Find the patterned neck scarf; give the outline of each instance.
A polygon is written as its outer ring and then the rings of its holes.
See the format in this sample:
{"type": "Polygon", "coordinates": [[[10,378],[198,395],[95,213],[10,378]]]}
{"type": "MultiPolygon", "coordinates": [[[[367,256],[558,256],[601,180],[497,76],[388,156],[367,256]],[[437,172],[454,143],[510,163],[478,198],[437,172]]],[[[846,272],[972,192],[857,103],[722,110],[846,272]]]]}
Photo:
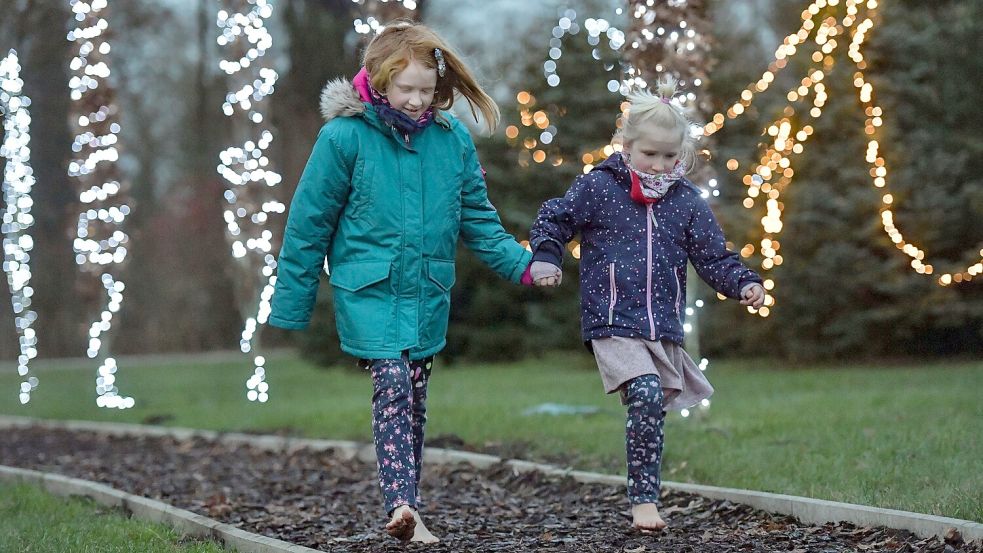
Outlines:
{"type": "MultiPolygon", "coordinates": [[[[434,113],[433,108],[429,107],[418,119],[414,120],[400,110],[393,108],[387,97],[372,87],[369,75],[365,72],[365,84],[369,91],[371,103],[379,116],[385,123],[405,135],[412,135],[424,129],[433,121],[434,113]]],[[[360,74],[365,71],[364,68],[360,74]]]]}
{"type": "MultiPolygon", "coordinates": [[[[642,172],[636,169],[632,164],[627,154],[624,158],[625,163],[628,168],[637,178],[639,185],[639,191],[644,200],[650,203],[661,199],[678,180],[684,176],[684,166],[678,159],[671,171],[655,174],[642,172]]],[[[633,178],[633,183],[637,180],[633,178]]]]}

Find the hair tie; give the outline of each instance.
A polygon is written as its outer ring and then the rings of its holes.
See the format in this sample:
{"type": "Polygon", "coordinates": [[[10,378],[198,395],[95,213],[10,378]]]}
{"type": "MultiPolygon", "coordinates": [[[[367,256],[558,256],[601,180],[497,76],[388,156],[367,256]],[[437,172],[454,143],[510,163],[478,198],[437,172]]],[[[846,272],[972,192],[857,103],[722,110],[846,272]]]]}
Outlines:
{"type": "Polygon", "coordinates": [[[664,97],[660,97],[660,100],[665,104],[671,104],[671,99],[669,98],[664,97]]]}

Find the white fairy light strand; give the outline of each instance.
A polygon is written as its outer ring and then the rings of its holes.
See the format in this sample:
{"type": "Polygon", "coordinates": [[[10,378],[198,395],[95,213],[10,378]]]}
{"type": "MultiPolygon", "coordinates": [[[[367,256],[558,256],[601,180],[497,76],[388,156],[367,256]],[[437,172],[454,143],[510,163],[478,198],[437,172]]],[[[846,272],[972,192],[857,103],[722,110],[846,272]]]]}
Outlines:
{"type": "Polygon", "coordinates": [[[361,18],[356,18],[353,22],[353,26],[356,33],[366,35],[379,33],[384,29],[384,25],[372,16],[368,16],[364,22],[363,22],[361,18]]]}
{"type": "MultiPolygon", "coordinates": [[[[604,62],[605,71],[612,71],[617,65],[621,71],[621,79],[609,79],[607,86],[609,92],[625,96],[632,91],[649,87],[640,70],[628,61],[626,52],[645,49],[650,43],[663,42],[670,48],[680,53],[694,50],[702,37],[684,20],[679,21],[677,27],[671,28],[661,26],[652,31],[646,27],[655,21],[655,9],[641,5],[632,10],[631,18],[641,21],[643,25],[640,39],[628,42],[629,36],[613,23],[604,18],[586,18],[583,23],[587,42],[592,48],[591,57],[597,61],[603,61],[601,45],[606,38],[606,48],[620,58],[617,64],[611,61],[604,62]]],[[[555,87],[560,84],[560,76],[557,70],[557,61],[563,56],[563,39],[568,35],[578,35],[581,29],[576,10],[569,8],[561,8],[559,20],[552,30],[552,36],[549,41],[548,59],[543,64],[544,77],[548,86],[555,87]]],[[[523,113],[523,124],[527,126],[535,123],[542,131],[538,137],[522,141],[528,150],[534,150],[538,144],[548,145],[554,141],[558,133],[557,127],[550,124],[548,114],[541,110],[534,119],[523,113]]],[[[600,161],[621,148],[615,143],[590,152],[581,157],[600,161]]],[[[690,92],[676,97],[673,101],[683,105],[696,100],[696,93],[690,92]]],[[[538,163],[546,161],[548,156],[544,150],[541,154],[534,151],[530,159],[538,163]]],[[[515,126],[507,128],[507,137],[514,138],[519,135],[515,126]]],[[[583,171],[587,174],[593,167],[592,161],[585,161],[583,171]]],[[[702,135],[702,129],[696,126],[692,131],[695,137],[702,135]]],[[[701,79],[695,78],[691,84],[696,87],[703,85],[701,79]]],[[[562,165],[563,159],[554,156],[553,165],[562,165]]],[[[619,7],[615,11],[616,16],[624,16],[624,9],[619,7]]],[[[657,65],[654,70],[661,73],[666,69],[661,65],[657,65]]],[[[527,92],[520,92],[519,102],[523,105],[522,96],[527,92]]],[[[716,187],[716,180],[707,183],[712,187],[716,187]]],[[[713,196],[719,195],[719,191],[713,190],[713,196]]],[[[685,1],[677,3],[685,6],[685,1]]]]}
{"type": "MultiPolygon", "coordinates": [[[[364,15],[364,22],[361,17],[353,20],[353,27],[356,33],[362,35],[375,35],[381,33],[385,26],[383,22],[373,15],[364,15]]],[[[408,11],[415,11],[419,4],[414,0],[352,0],[353,3],[361,8],[363,12],[371,10],[372,6],[382,4],[401,8],[408,11]]]]}
{"type": "Polygon", "coordinates": [[[30,285],[31,274],[29,253],[33,248],[33,239],[27,231],[33,224],[31,191],[35,182],[30,161],[30,127],[31,119],[28,108],[31,104],[30,98],[23,94],[24,83],[20,75],[20,67],[17,52],[12,49],[0,62],[0,113],[3,117],[4,140],[0,148],[0,156],[6,159],[3,184],[3,192],[6,205],[2,222],[4,257],[4,267],[10,291],[15,325],[20,348],[18,359],[18,375],[24,379],[19,385],[19,399],[22,405],[30,401],[32,391],[38,387],[38,378],[29,374],[29,361],[37,356],[37,340],[35,330],[31,328],[37,317],[37,313],[30,309],[33,290],[30,285]]]}
{"type": "MultiPolygon", "coordinates": [[[[87,357],[95,359],[101,356],[105,340],[102,335],[111,331],[113,314],[120,312],[125,284],[116,279],[109,270],[114,266],[120,266],[126,260],[128,236],[120,229],[131,208],[124,203],[106,205],[110,202],[122,202],[120,182],[110,176],[118,172],[114,164],[118,161],[119,153],[116,147],[120,126],[116,121],[117,105],[101,105],[106,93],[97,91],[100,86],[113,92],[108,80],[111,72],[106,59],[112,48],[105,37],[108,21],[100,15],[108,6],[108,0],[69,0],[77,27],[68,32],[67,39],[77,45],[77,51],[70,63],[72,75],[69,84],[72,99],[82,112],[74,122],[79,131],[72,144],[72,151],[79,156],[69,163],[68,175],[80,183],[80,202],[88,207],[79,215],[74,249],[76,262],[83,274],[97,275],[107,295],[107,302],[98,319],[90,325],[87,357]]],[[[100,364],[96,380],[97,402],[98,407],[125,409],[135,406],[134,398],[121,396],[115,383],[118,366],[115,358],[107,357],[100,364]]]]}
{"type": "MultiPolygon", "coordinates": [[[[241,0],[225,4],[235,6],[217,12],[217,25],[222,30],[216,42],[239,59],[222,59],[218,66],[239,85],[237,89],[229,92],[222,107],[225,116],[236,118],[234,127],[259,139],[248,139],[240,146],[229,147],[220,153],[220,164],[216,170],[230,185],[223,194],[227,204],[224,214],[234,260],[249,271],[258,270],[260,280],[264,281],[254,316],[243,312],[246,318],[240,341],[240,351],[250,354],[254,351],[253,340],[261,325],[267,322],[276,278],[274,273],[277,265],[273,251],[273,233],[265,227],[272,214],[285,213],[285,205],[271,197],[268,191],[282,181],[280,174],[272,170],[266,153],[274,138],[270,130],[256,127],[264,123],[265,115],[259,104],[273,93],[278,74],[272,68],[261,66],[262,58],[272,46],[272,37],[264,23],[272,14],[272,4],[266,0],[241,0]]],[[[256,354],[253,358],[254,372],[246,383],[248,401],[268,402],[269,385],[266,381],[265,357],[256,354]]],[[[248,291],[252,286],[244,285],[248,291]]]]}
{"type": "MultiPolygon", "coordinates": [[[[545,80],[550,87],[557,87],[560,82],[556,61],[562,57],[563,38],[567,35],[578,35],[581,28],[577,21],[577,12],[573,9],[562,10],[561,16],[552,30],[552,37],[549,42],[548,60],[543,64],[545,80]]],[[[600,47],[602,33],[608,40],[607,45],[612,52],[619,52],[625,44],[625,33],[603,18],[589,18],[584,21],[584,28],[587,32],[587,43],[593,47],[592,52],[593,59],[600,61],[601,57],[600,47]]],[[[609,91],[616,92],[623,86],[618,80],[609,81],[609,91]]],[[[609,71],[614,68],[614,64],[609,64],[604,67],[609,71]]],[[[620,8],[616,11],[621,14],[620,8]]]]}

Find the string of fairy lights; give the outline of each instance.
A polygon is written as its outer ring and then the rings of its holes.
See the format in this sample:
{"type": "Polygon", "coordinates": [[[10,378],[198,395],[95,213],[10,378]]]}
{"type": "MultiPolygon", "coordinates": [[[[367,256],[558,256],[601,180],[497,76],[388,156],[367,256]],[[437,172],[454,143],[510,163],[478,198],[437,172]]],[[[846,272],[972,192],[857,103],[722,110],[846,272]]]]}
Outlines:
{"type": "MultiPolygon", "coordinates": [[[[550,107],[537,108],[537,99],[531,92],[523,90],[516,95],[521,125],[510,125],[505,128],[506,137],[511,141],[522,145],[518,161],[520,166],[527,167],[531,163],[549,163],[554,166],[561,166],[565,161],[555,147],[550,147],[559,134],[559,129],[550,121],[550,107]]],[[[558,87],[561,82],[557,62],[563,55],[563,39],[570,35],[578,35],[582,29],[575,8],[561,8],[557,24],[552,28],[549,42],[548,59],[543,64],[544,79],[549,87],[558,87]]],[[[614,70],[615,62],[604,59],[601,49],[602,35],[606,36],[608,49],[616,53],[625,45],[625,33],[605,19],[586,18],[582,28],[587,31],[587,42],[592,48],[591,56],[595,60],[603,62],[606,71],[614,70]]],[[[625,84],[618,80],[613,79],[608,82],[608,90],[612,92],[627,91],[625,84]]],[[[609,156],[615,150],[609,145],[599,149],[598,155],[605,150],[609,156]]],[[[594,160],[594,152],[589,152],[582,157],[594,160]]],[[[623,61],[618,64],[625,70],[627,63],[623,61]]],[[[617,8],[617,12],[620,16],[623,9],[617,8]]],[[[585,167],[585,173],[591,170],[585,167]]]]}
{"type": "MultiPolygon", "coordinates": [[[[263,58],[274,43],[265,23],[273,14],[272,4],[267,0],[225,0],[225,7],[217,13],[217,25],[222,30],[216,41],[229,54],[218,65],[228,75],[231,85],[222,107],[223,113],[232,119],[233,134],[244,141],[238,146],[230,146],[221,152],[218,172],[229,184],[223,195],[227,205],[223,213],[232,254],[243,274],[240,310],[246,318],[240,341],[240,351],[252,355],[258,328],[267,321],[275,283],[276,260],[273,252],[273,233],[266,226],[272,215],[285,213],[285,205],[272,197],[271,190],[281,182],[281,176],[271,168],[267,152],[273,140],[273,132],[263,126],[266,118],[263,101],[273,93],[278,74],[274,69],[263,65],[263,58]],[[260,285],[254,287],[249,279],[257,279],[260,285]]],[[[265,356],[255,354],[253,358],[254,372],[246,382],[246,398],[251,401],[266,402],[269,398],[269,386],[266,381],[265,356]]]]}
{"type": "MultiPolygon", "coordinates": [[[[874,103],[874,85],[865,78],[863,71],[867,66],[860,50],[866,35],[874,27],[873,16],[877,5],[876,1],[871,0],[866,3],[871,13],[859,25],[849,48],[848,55],[857,67],[854,82],[867,119],[865,123],[865,133],[870,137],[864,159],[870,164],[870,175],[874,188],[884,189],[880,211],[882,227],[896,247],[911,258],[910,267],[920,274],[931,275],[936,271],[932,263],[925,264],[926,252],[910,241],[906,241],[903,234],[895,227],[892,207],[895,198],[887,189],[887,169],[885,159],[878,154],[879,143],[877,139],[883,123],[883,109],[874,103]]],[[[939,285],[947,286],[953,283],[968,282],[978,275],[983,274],[983,248],[978,253],[980,257],[978,261],[963,268],[958,268],[941,274],[936,281],[939,285]]],[[[855,18],[855,14],[849,14],[849,8],[847,18],[855,18]]],[[[847,2],[848,8],[852,2],[847,2]]]]}
{"type": "MultiPolygon", "coordinates": [[[[115,91],[109,80],[111,72],[107,60],[112,48],[107,38],[108,20],[103,16],[108,7],[108,0],[69,0],[76,25],[66,36],[76,49],[70,63],[70,95],[73,102],[73,123],[77,132],[71,148],[76,157],[69,162],[68,175],[77,181],[81,191],[79,197],[84,209],[79,215],[74,244],[75,260],[82,274],[95,276],[98,280],[84,283],[106,294],[106,303],[97,319],[90,326],[87,354],[92,360],[100,357],[107,345],[113,317],[121,308],[125,285],[112,274],[113,269],[120,269],[126,258],[129,238],[122,228],[130,209],[122,195],[123,189],[118,176],[119,142],[120,125],[117,121],[118,109],[114,103],[115,91]]],[[[96,380],[97,406],[124,409],[134,407],[134,398],[121,396],[115,383],[118,366],[115,358],[106,356],[100,364],[96,380]]]]}
{"type": "MultiPolygon", "coordinates": [[[[586,18],[580,26],[576,9],[561,8],[557,24],[552,28],[547,59],[542,66],[547,86],[558,87],[561,81],[557,63],[563,55],[563,39],[569,35],[576,35],[585,29],[587,43],[592,47],[591,58],[603,64],[605,71],[611,71],[616,67],[620,68],[621,78],[608,80],[607,87],[609,92],[623,96],[634,90],[647,88],[648,84],[641,71],[629,59],[631,52],[646,50],[652,43],[678,53],[694,51],[704,38],[685,20],[677,21],[674,27],[660,25],[652,29],[647,28],[655,21],[655,10],[648,1],[647,5],[637,5],[629,10],[631,19],[640,22],[639,36],[632,36],[605,18],[586,18]],[[609,59],[612,54],[617,60],[609,59]]],[[[562,165],[565,160],[551,146],[559,134],[557,127],[552,124],[548,106],[537,110],[537,100],[531,92],[522,90],[516,96],[522,126],[510,124],[506,129],[506,137],[524,148],[520,153],[519,164],[524,167],[531,163],[549,163],[555,166],[562,165]],[[529,127],[533,132],[525,132],[524,127],[529,127]]],[[[619,143],[600,146],[582,154],[583,170],[586,174],[599,162],[622,149],[619,143]]],[[[697,94],[691,91],[677,96],[672,100],[683,107],[697,101],[697,94]]],[[[719,196],[716,179],[710,179],[707,184],[712,190],[704,195],[719,196]]],[[[697,88],[703,85],[701,78],[693,78],[690,84],[697,88]]],[[[617,17],[624,17],[625,10],[619,7],[614,10],[617,17]]],[[[622,102],[620,108],[623,115],[627,111],[628,103],[622,102]]],[[[693,136],[702,135],[702,128],[694,127],[693,136]]],[[[659,64],[653,69],[660,73],[668,69],[659,64]]],[[[621,126],[620,119],[615,122],[617,127],[621,126]]]]}
{"type": "MultiPolygon", "coordinates": [[[[780,118],[772,122],[765,130],[774,140],[765,150],[760,159],[742,179],[748,190],[743,205],[750,210],[758,197],[766,197],[766,214],[761,220],[763,235],[759,245],[762,269],[768,271],[782,263],[777,236],[782,230],[780,194],[791,184],[794,173],[792,157],[803,152],[805,143],[814,132],[814,126],[807,123],[796,128],[794,103],[802,102],[812,93],[812,104],[803,120],[813,122],[822,115],[822,109],[828,97],[823,81],[837,61],[834,55],[841,42],[848,44],[847,55],[856,67],[853,82],[866,117],[864,132],[869,137],[864,159],[870,166],[869,173],[874,187],[881,192],[880,218],[884,231],[899,250],[911,258],[910,267],[919,274],[932,275],[938,271],[933,263],[926,263],[927,253],[902,234],[895,224],[893,208],[896,198],[887,188],[887,167],[885,159],[879,153],[879,137],[885,111],[876,104],[874,85],[865,77],[866,61],[861,50],[867,35],[876,24],[878,0],[819,0],[815,0],[800,14],[803,22],[798,31],[787,36],[776,52],[774,60],[759,80],[743,90],[739,101],[734,103],[726,112],[726,119],[734,119],[742,115],[758,93],[765,92],[789,59],[805,46],[814,30],[814,48],[811,57],[812,65],[798,87],[787,92],[788,105],[780,118]],[[841,6],[836,12],[841,18],[823,14],[841,6]]],[[[968,281],[983,273],[983,248],[979,252],[981,260],[964,267],[942,273],[935,281],[942,286],[968,281]]],[[[708,137],[723,128],[725,121],[724,113],[717,113],[704,129],[708,137]]],[[[769,307],[774,306],[774,299],[769,293],[769,301],[757,313],[767,317],[769,307]]],[[[741,249],[741,256],[750,257],[756,249],[752,243],[741,249]]],[[[740,163],[732,158],[726,163],[730,171],[738,171],[740,163]]],[[[774,289],[774,279],[764,282],[768,290],[774,289]]]]}
{"type": "MultiPolygon", "coordinates": [[[[783,227],[781,213],[784,206],[780,201],[781,193],[791,184],[794,174],[791,156],[804,152],[804,144],[814,132],[813,122],[820,117],[828,96],[823,79],[834,63],[833,54],[838,46],[837,36],[842,35],[853,22],[849,14],[841,28],[834,17],[825,17],[817,26],[816,17],[826,5],[835,6],[839,0],[817,1],[802,12],[803,23],[800,29],[786,38],[776,52],[775,59],[757,82],[743,91],[740,99],[727,110],[727,118],[734,119],[742,115],[754,99],[754,94],[766,91],[777,75],[788,63],[788,59],[800,49],[804,49],[813,30],[815,47],[811,56],[812,61],[823,67],[811,67],[798,86],[786,94],[790,102],[804,102],[812,92],[812,101],[803,125],[799,129],[794,128],[796,111],[791,105],[787,106],[780,117],[766,127],[764,132],[773,139],[763,152],[759,164],[741,180],[747,187],[744,208],[754,208],[756,198],[764,197],[766,214],[761,218],[762,236],[759,245],[762,260],[760,266],[764,273],[782,264],[781,245],[777,238],[783,227]]],[[[765,278],[764,285],[767,291],[765,305],[757,310],[749,308],[750,312],[766,317],[776,302],[772,292],[775,286],[774,278],[765,278]]],[[[724,114],[716,113],[703,130],[708,137],[724,127],[724,114]]],[[[741,257],[750,258],[755,252],[754,244],[747,244],[740,251],[741,257]]],[[[741,164],[735,159],[729,159],[726,166],[729,171],[737,171],[741,164]]]]}
{"type": "Polygon", "coordinates": [[[33,240],[28,231],[35,221],[31,212],[33,204],[31,193],[35,180],[30,160],[30,98],[23,93],[24,82],[20,75],[20,66],[17,52],[11,49],[6,57],[0,60],[0,114],[3,118],[4,140],[0,147],[0,156],[6,159],[3,182],[5,206],[2,222],[4,258],[3,265],[11,295],[15,329],[18,335],[20,352],[17,361],[18,375],[24,379],[19,385],[19,399],[22,405],[30,401],[32,391],[38,387],[38,378],[30,374],[30,360],[37,356],[37,340],[35,330],[31,327],[37,318],[36,312],[30,309],[33,293],[31,285],[30,253],[33,248],[33,240]]]}

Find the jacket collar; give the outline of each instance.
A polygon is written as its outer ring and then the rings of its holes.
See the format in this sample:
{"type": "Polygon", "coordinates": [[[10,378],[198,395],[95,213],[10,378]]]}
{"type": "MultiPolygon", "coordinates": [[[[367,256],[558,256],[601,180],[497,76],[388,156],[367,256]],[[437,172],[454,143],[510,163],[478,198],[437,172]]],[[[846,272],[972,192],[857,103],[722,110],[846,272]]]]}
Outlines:
{"type": "Polygon", "coordinates": [[[628,191],[631,187],[631,183],[630,170],[628,169],[620,152],[616,152],[608,157],[596,166],[594,170],[599,170],[604,171],[612,175],[619,186],[628,191]]]}
{"type": "MultiPolygon", "coordinates": [[[[329,81],[323,88],[320,97],[320,111],[323,118],[328,122],[339,117],[361,117],[372,126],[387,136],[391,136],[405,147],[409,148],[407,142],[396,132],[382,121],[373,108],[368,98],[362,98],[359,92],[351,82],[345,79],[340,78],[329,81]]],[[[436,111],[434,115],[434,124],[446,130],[452,129],[450,123],[442,112],[436,111]]]]}

